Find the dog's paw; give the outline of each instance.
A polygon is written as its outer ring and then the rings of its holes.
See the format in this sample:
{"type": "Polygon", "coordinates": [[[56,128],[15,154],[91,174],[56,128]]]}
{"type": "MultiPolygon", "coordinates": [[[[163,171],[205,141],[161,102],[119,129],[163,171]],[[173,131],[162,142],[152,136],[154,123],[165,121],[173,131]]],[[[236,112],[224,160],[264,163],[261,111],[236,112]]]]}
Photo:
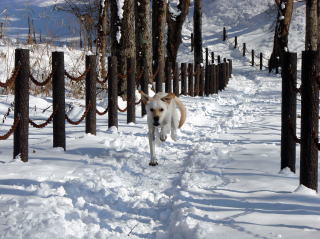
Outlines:
{"type": "Polygon", "coordinates": [[[149,164],[149,166],[157,166],[158,164],[158,162],[156,161],[150,161],[149,164]]]}
{"type": "Polygon", "coordinates": [[[165,135],[160,135],[160,140],[163,142],[167,140],[167,136],[165,135]]]}

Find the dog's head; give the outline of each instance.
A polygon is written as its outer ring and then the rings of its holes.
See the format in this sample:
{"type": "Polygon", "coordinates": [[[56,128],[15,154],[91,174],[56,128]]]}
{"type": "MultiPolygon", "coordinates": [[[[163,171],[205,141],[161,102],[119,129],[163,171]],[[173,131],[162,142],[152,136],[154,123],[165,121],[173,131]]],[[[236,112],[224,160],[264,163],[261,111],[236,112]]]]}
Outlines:
{"type": "Polygon", "coordinates": [[[146,109],[148,116],[148,118],[152,120],[153,121],[153,125],[157,127],[161,125],[165,118],[166,112],[167,114],[168,107],[171,102],[171,101],[175,96],[175,94],[171,93],[166,94],[161,92],[152,97],[150,97],[146,94],[144,92],[140,91],[141,97],[142,102],[146,105],[146,109]]]}

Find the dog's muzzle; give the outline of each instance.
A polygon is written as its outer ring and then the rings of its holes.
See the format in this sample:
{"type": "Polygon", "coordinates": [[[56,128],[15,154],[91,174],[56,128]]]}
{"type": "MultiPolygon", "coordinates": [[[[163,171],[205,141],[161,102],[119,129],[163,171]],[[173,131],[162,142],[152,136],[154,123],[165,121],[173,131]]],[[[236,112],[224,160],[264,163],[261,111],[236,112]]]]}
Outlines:
{"type": "Polygon", "coordinates": [[[160,126],[159,119],[160,118],[156,116],[154,117],[154,121],[153,125],[156,126],[160,126]]]}

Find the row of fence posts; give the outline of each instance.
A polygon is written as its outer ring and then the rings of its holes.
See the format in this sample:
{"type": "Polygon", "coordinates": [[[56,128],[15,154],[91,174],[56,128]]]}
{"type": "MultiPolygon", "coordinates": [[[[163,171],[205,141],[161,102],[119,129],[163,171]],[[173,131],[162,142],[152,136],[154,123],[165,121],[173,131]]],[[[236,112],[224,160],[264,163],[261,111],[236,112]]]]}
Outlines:
{"type": "Polygon", "coordinates": [[[304,51],[302,54],[302,63],[301,84],[300,88],[297,88],[297,53],[286,52],[283,57],[282,64],[282,93],[281,148],[281,169],[288,167],[292,172],[296,172],[296,144],[300,143],[300,184],[317,191],[318,189],[318,150],[320,150],[320,146],[318,142],[319,118],[319,67],[318,62],[319,56],[319,52],[315,51],[304,51]],[[301,96],[301,134],[300,139],[296,136],[297,98],[298,92],[301,96]]]}
{"type": "MultiPolygon", "coordinates": [[[[199,65],[181,63],[180,76],[179,71],[178,63],[174,63],[174,70],[171,63],[166,64],[165,92],[172,92],[177,95],[202,96],[208,96],[211,94],[216,94],[225,88],[232,73],[232,60],[223,59],[225,60],[217,64],[209,64],[207,51],[206,60],[206,67],[199,65]]],[[[18,124],[14,131],[14,148],[13,157],[15,158],[19,155],[22,161],[27,162],[28,156],[29,114],[29,87],[30,71],[29,50],[25,49],[16,49],[15,54],[15,69],[19,69],[15,81],[15,92],[14,119],[18,119],[18,124]]],[[[66,118],[69,124],[71,120],[67,118],[65,107],[65,77],[67,74],[65,70],[64,56],[64,52],[52,52],[52,95],[53,101],[52,105],[53,141],[53,147],[61,147],[66,151],[66,118]]],[[[85,112],[79,121],[73,121],[75,125],[85,119],[85,132],[96,135],[96,115],[98,112],[96,109],[96,84],[99,83],[97,76],[97,59],[95,55],[86,56],[85,64],[86,68],[85,74],[85,112]]],[[[118,63],[116,57],[108,57],[108,76],[106,80],[108,84],[108,107],[104,113],[108,112],[108,127],[118,127],[118,110],[120,110],[118,104],[118,63]]],[[[127,83],[127,123],[135,122],[135,107],[138,103],[135,102],[135,94],[137,85],[136,78],[136,71],[134,67],[135,63],[133,58],[128,58],[127,83]]],[[[140,84],[142,92],[148,93],[148,77],[141,77],[140,84]]],[[[142,103],[142,115],[146,114],[145,107],[142,103]]]]}
{"type": "MultiPolygon", "coordinates": [[[[262,70],[264,66],[263,61],[265,59],[263,54],[261,51],[257,56],[254,49],[251,50],[251,52],[248,51],[246,43],[243,43],[242,46],[242,56],[245,57],[249,53],[251,53],[251,60],[250,62],[251,66],[255,66],[259,66],[259,69],[262,70]],[[255,58],[258,57],[259,59],[259,64],[257,65],[255,63],[255,58]]],[[[223,29],[223,41],[227,41],[228,37],[227,36],[227,32],[225,26],[223,29]]],[[[234,38],[234,47],[235,49],[239,48],[240,50],[238,43],[238,38],[236,35],[234,38]]],[[[268,68],[267,66],[264,67],[268,68]]],[[[277,71],[276,73],[278,73],[277,71]]],[[[277,70],[278,72],[278,69],[277,70]]]]}

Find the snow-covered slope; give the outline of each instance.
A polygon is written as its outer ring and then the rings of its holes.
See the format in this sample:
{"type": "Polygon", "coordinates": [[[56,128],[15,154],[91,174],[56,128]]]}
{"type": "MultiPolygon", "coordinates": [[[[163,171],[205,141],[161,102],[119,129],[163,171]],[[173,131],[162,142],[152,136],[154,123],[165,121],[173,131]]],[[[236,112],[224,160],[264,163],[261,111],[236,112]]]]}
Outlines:
{"type": "MultiPolygon", "coordinates": [[[[272,0],[204,0],[204,45],[224,57],[233,58],[234,72],[226,90],[210,97],[181,97],[188,110],[186,123],[180,131],[177,143],[169,140],[157,148],[159,167],[148,167],[149,155],[146,118],[140,118],[140,109],[137,110],[137,124],[126,125],[126,114],[119,113],[119,130],[107,130],[107,116],[98,116],[96,136],[84,134],[84,123],[79,126],[67,126],[67,151],[52,147],[52,124],[44,129],[30,128],[29,163],[12,160],[13,137],[0,142],[0,239],[68,238],[108,238],[202,239],[222,239],[285,238],[298,239],[302,238],[315,239],[320,235],[320,198],[318,194],[299,185],[299,160],[297,160],[297,175],[285,170],[279,173],[280,163],[280,125],[281,81],[279,77],[249,66],[238,50],[221,41],[222,26],[226,26],[230,36],[239,35],[239,42],[246,42],[249,48],[260,49],[267,53],[272,45],[272,24],[276,12],[269,6],[272,0]]],[[[30,96],[30,118],[41,122],[51,115],[51,96],[44,97],[30,96]]],[[[292,27],[292,48],[297,47],[302,50],[303,28],[303,6],[296,2],[296,13],[292,27]]],[[[82,115],[84,101],[68,97],[67,102],[75,107],[68,113],[72,119],[78,119],[82,115]]],[[[13,101],[13,95],[0,95],[0,121],[13,101]]],[[[83,58],[74,59],[77,54],[65,48],[67,66],[78,64],[83,65],[83,58]]],[[[179,56],[181,62],[193,61],[188,47],[183,46],[179,56]]],[[[0,126],[0,135],[4,134],[13,123],[12,114],[0,126]]],[[[107,102],[103,100],[98,102],[98,110],[105,110],[107,102]]],[[[185,36],[189,35],[192,24],[187,22],[184,31],[185,36]]],[[[35,50],[32,54],[41,60],[41,51],[35,50]]],[[[1,46],[9,49],[13,53],[13,47],[1,46]]],[[[6,68],[2,60],[1,67],[6,68]]],[[[126,106],[121,102],[120,108],[126,106]]]]}

